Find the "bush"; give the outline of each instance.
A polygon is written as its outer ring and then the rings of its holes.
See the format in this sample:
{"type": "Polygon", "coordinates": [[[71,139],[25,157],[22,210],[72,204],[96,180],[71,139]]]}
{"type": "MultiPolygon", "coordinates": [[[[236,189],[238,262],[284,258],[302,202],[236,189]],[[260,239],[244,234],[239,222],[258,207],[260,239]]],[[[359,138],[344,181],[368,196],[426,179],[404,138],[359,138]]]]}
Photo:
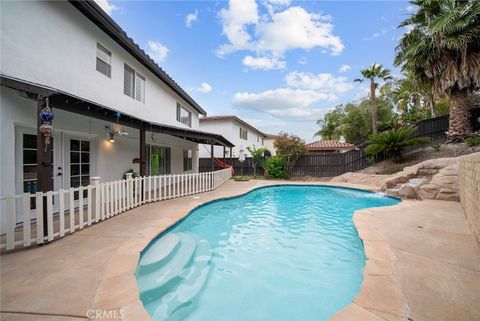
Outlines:
{"type": "Polygon", "coordinates": [[[480,136],[473,136],[465,138],[465,143],[466,141],[467,146],[472,147],[480,145],[480,136]]]}
{"type": "Polygon", "coordinates": [[[283,158],[284,170],[286,176],[291,175],[294,166],[297,160],[301,157],[306,154],[307,150],[304,141],[299,137],[297,135],[285,133],[281,133],[274,142],[274,146],[277,154],[283,158]]]}
{"type": "Polygon", "coordinates": [[[368,141],[369,145],[365,150],[369,154],[377,154],[385,152],[393,156],[393,160],[398,163],[403,161],[402,152],[405,147],[429,142],[429,137],[411,137],[416,128],[412,126],[403,127],[394,129],[379,133],[370,137],[368,141]]]}
{"type": "Polygon", "coordinates": [[[285,174],[284,167],[284,161],[283,157],[277,155],[266,159],[265,162],[265,168],[267,172],[269,177],[274,178],[285,178],[288,176],[285,174]]]}

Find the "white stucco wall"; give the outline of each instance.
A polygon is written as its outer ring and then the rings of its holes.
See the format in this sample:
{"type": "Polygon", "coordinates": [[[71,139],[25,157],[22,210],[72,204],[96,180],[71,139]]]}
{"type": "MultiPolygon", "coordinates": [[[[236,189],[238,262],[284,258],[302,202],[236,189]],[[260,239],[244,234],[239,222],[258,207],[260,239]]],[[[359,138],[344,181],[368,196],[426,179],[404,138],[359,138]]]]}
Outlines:
{"type": "MultiPolygon", "coordinates": [[[[68,138],[81,138],[90,141],[92,153],[96,156],[91,158],[91,176],[100,176],[104,182],[120,179],[124,171],[129,168],[134,168],[138,173],[139,169],[139,164],[133,164],[132,160],[139,157],[139,130],[131,128],[123,127],[130,135],[125,137],[115,136],[115,142],[111,143],[107,141],[105,125],[115,125],[111,123],[52,108],[55,115],[53,123],[55,130],[55,147],[64,139],[66,145],[68,138]]],[[[0,195],[23,192],[21,167],[16,167],[16,163],[21,161],[18,151],[21,149],[22,143],[16,132],[26,129],[36,133],[37,102],[23,97],[15,90],[0,87],[1,92],[0,127],[1,140],[0,151],[2,158],[0,169],[0,195]]],[[[198,144],[167,135],[154,133],[152,142],[151,132],[147,132],[146,137],[147,144],[153,144],[167,147],[171,147],[171,173],[183,173],[183,149],[190,149],[194,151],[193,158],[192,172],[198,171],[198,144]]],[[[64,176],[68,174],[68,163],[65,155],[54,153],[56,166],[62,167],[64,176]]],[[[70,186],[57,186],[61,188],[70,186]]],[[[55,175],[59,171],[55,169],[55,175]]]]}
{"type": "Polygon", "coordinates": [[[1,46],[0,71],[4,74],[32,82],[52,87],[92,101],[135,117],[155,122],[182,127],[188,127],[176,121],[176,102],[180,102],[192,111],[192,129],[198,129],[198,113],[169,88],[69,3],[65,1],[1,1],[1,9],[1,46]],[[123,90],[124,78],[124,62],[146,78],[145,87],[145,103],[140,102],[124,94],[123,90]],[[111,79],[96,70],[96,50],[97,42],[112,52],[111,79]]]}
{"type": "Polygon", "coordinates": [[[276,150],[274,146],[274,144],[275,138],[270,138],[268,137],[264,139],[264,147],[268,149],[273,157],[274,156],[276,155],[276,150]]]}
{"type": "MultiPolygon", "coordinates": [[[[263,146],[262,141],[263,135],[244,126],[232,119],[225,120],[213,120],[200,122],[200,130],[220,134],[223,136],[235,145],[232,149],[233,158],[238,158],[240,149],[243,148],[243,149],[249,158],[250,154],[247,150],[247,146],[251,147],[255,146],[257,148],[263,146]],[[244,128],[248,131],[247,140],[240,138],[240,127],[244,128]]],[[[200,153],[200,157],[210,157],[210,145],[205,145],[205,147],[201,146],[199,147],[200,153]]],[[[223,157],[223,147],[217,146],[214,150],[215,157],[219,158],[223,157]]],[[[228,149],[227,147],[227,158],[228,156],[228,149]]]]}

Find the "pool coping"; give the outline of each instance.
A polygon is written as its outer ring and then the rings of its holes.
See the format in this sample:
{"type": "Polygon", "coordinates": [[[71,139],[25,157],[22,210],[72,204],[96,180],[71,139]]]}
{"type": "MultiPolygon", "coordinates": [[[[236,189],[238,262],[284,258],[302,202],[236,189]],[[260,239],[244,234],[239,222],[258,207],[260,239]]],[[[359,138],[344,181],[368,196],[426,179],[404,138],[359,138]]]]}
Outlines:
{"type": "MultiPolygon", "coordinates": [[[[92,307],[95,309],[112,310],[123,315],[129,320],[153,320],[144,307],[140,299],[135,275],[138,262],[142,253],[157,239],[161,237],[183,222],[192,213],[199,208],[215,202],[244,196],[256,190],[270,187],[290,185],[301,186],[321,186],[355,190],[374,193],[379,192],[378,188],[370,186],[345,183],[318,182],[260,181],[262,186],[249,186],[248,190],[232,195],[211,199],[197,204],[187,211],[180,217],[167,226],[151,227],[139,233],[145,236],[141,239],[130,239],[112,256],[111,260],[115,260],[117,256],[123,256],[125,251],[135,254],[129,258],[135,262],[122,262],[130,266],[134,263],[135,269],[122,277],[122,293],[134,293],[135,299],[125,304],[126,301],[122,300],[111,302],[107,305],[102,304],[103,298],[109,291],[102,290],[102,283],[107,282],[106,288],[110,289],[109,276],[102,273],[92,307]],[[100,299],[97,292],[101,292],[100,299]]],[[[360,218],[369,213],[368,208],[355,211],[352,217],[355,227],[364,247],[366,259],[361,289],[351,304],[338,311],[330,320],[347,320],[358,315],[360,309],[366,320],[384,320],[369,311],[376,308],[371,306],[363,306],[357,300],[363,296],[367,297],[371,296],[371,286],[365,288],[365,284],[370,282],[371,277],[380,275],[371,275],[366,272],[379,269],[375,266],[378,260],[391,268],[392,273],[384,274],[382,282],[395,284],[394,291],[399,291],[399,286],[395,276],[392,257],[393,253],[384,249],[388,244],[379,240],[372,240],[367,236],[378,232],[373,229],[360,218]],[[380,246],[382,250],[378,250],[380,246]]],[[[411,201],[402,200],[399,204],[383,207],[375,207],[379,209],[402,205],[411,201]]],[[[401,305],[407,307],[406,299],[401,305]]],[[[385,294],[391,297],[391,292],[385,294]]],[[[393,314],[394,318],[401,316],[393,314]]],[[[393,291],[389,287],[386,291],[393,291]]],[[[385,197],[398,198],[386,195],[385,197]]]]}

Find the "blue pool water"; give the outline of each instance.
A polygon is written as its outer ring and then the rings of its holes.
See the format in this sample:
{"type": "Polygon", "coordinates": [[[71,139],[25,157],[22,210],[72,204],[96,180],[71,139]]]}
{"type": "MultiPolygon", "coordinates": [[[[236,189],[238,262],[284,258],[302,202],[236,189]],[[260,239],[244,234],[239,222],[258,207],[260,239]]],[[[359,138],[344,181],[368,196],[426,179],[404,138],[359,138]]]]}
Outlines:
{"type": "Polygon", "coordinates": [[[255,190],[243,196],[209,203],[192,211],[188,217],[174,228],[150,244],[141,257],[136,274],[141,299],[148,312],[158,321],[168,320],[183,321],[300,321],[326,320],[351,302],[360,290],[365,260],[363,247],[352,221],[353,211],[364,208],[393,205],[400,202],[396,199],[358,190],[320,186],[275,186],[255,190]]]}

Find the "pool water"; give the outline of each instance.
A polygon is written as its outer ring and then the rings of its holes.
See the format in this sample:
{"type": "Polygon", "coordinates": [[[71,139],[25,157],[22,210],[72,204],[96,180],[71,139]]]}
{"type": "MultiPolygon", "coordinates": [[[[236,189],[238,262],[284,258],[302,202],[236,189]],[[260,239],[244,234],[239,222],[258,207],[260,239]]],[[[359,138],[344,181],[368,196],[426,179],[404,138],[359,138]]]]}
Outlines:
{"type": "Polygon", "coordinates": [[[169,232],[152,242],[142,255],[137,270],[136,276],[142,302],[154,320],[197,321],[300,321],[326,320],[350,303],[360,290],[365,262],[364,248],[352,221],[352,215],[355,210],[397,204],[399,200],[373,193],[351,189],[321,186],[274,186],[258,189],[239,197],[211,202],[192,211],[188,217],[169,232]]]}

